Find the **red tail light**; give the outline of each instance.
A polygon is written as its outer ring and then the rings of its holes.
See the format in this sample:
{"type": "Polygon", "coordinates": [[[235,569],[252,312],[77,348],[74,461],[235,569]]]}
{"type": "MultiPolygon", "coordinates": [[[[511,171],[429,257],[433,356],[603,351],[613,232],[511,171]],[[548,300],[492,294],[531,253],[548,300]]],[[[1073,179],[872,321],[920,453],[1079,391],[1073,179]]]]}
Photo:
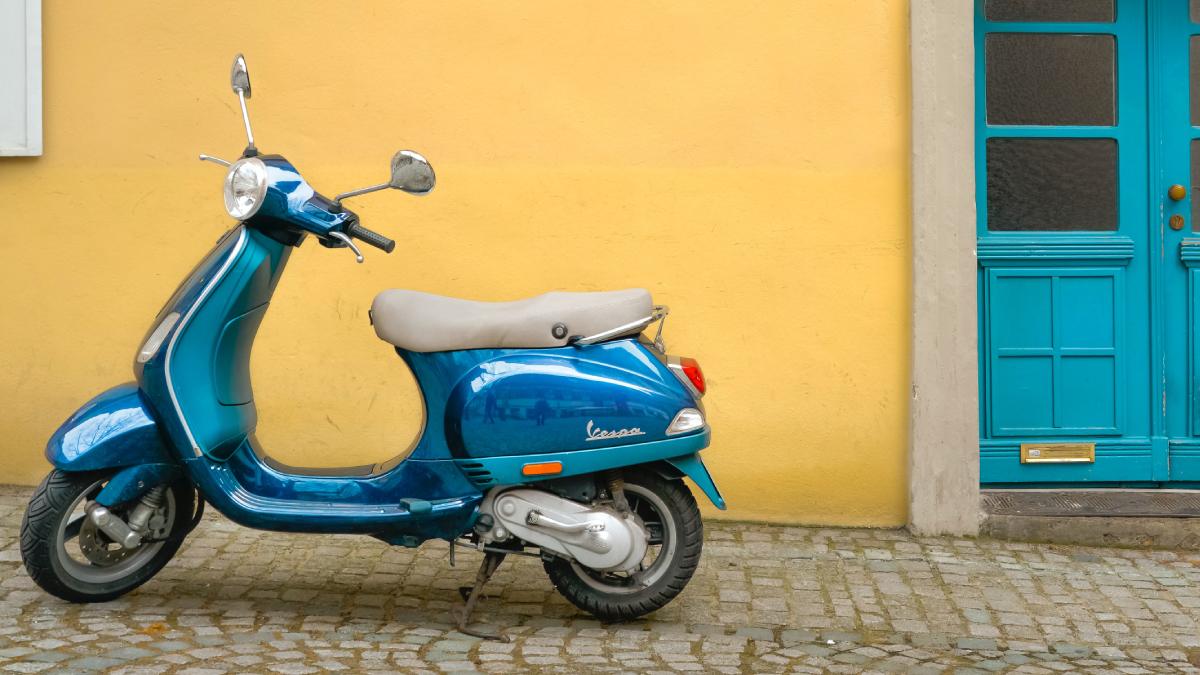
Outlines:
{"type": "Polygon", "coordinates": [[[704,376],[700,366],[696,360],[688,357],[683,357],[679,359],[679,365],[684,375],[701,395],[706,394],[706,384],[704,376]]]}

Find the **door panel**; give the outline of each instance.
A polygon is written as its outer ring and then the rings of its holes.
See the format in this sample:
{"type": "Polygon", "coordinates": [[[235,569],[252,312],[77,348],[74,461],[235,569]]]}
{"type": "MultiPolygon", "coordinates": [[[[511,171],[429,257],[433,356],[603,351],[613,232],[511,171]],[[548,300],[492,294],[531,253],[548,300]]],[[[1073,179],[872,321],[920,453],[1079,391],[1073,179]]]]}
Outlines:
{"type": "Polygon", "coordinates": [[[978,249],[980,268],[981,465],[984,483],[1152,481],[1167,446],[1153,402],[1157,392],[1151,361],[1151,234],[1158,221],[1150,214],[1147,98],[1147,11],[1142,0],[1072,0],[1066,1],[978,0],[976,10],[978,249]],[[1069,464],[1021,463],[1022,443],[1095,443],[1095,462],[1069,464]]]}
{"type": "Polygon", "coordinates": [[[1123,434],[1125,411],[1122,363],[1125,306],[1123,268],[1002,268],[990,268],[987,274],[990,375],[994,384],[990,436],[995,437],[1115,436],[1123,434]]]}

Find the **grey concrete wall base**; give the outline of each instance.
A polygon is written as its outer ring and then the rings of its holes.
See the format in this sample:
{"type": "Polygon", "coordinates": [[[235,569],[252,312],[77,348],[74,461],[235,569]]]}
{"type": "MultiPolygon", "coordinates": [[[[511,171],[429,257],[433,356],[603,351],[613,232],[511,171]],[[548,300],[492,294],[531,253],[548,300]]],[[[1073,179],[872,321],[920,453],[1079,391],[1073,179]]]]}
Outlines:
{"type": "Polygon", "coordinates": [[[972,535],[979,529],[978,381],[976,295],[974,148],[974,3],[970,0],[911,0],[913,304],[911,419],[909,467],[909,527],[914,533],[972,535]]]}
{"type": "Polygon", "coordinates": [[[1116,517],[1110,516],[1082,517],[987,515],[982,524],[981,535],[1006,540],[1091,546],[1138,548],[1200,549],[1200,518],[1140,517],[1116,517]]]}

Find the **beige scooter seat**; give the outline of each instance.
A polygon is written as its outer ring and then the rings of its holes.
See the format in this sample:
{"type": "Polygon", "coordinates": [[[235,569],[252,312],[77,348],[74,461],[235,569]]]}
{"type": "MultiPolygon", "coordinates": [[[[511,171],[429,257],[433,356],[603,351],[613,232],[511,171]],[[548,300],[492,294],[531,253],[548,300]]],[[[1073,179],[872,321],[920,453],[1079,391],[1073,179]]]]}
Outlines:
{"type": "Polygon", "coordinates": [[[602,292],[551,292],[527,299],[508,302],[478,302],[408,290],[391,289],[379,293],[373,302],[371,314],[376,333],[383,340],[408,351],[429,352],[492,348],[546,348],[564,346],[573,336],[588,337],[651,317],[653,310],[650,293],[642,288],[602,292]]]}

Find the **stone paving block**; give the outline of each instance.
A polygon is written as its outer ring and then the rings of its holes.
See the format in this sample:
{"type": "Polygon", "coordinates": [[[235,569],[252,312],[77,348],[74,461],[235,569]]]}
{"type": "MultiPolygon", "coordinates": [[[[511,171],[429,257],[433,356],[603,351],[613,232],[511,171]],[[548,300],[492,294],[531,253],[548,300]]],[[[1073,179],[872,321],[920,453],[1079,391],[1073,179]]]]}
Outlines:
{"type": "MultiPolygon", "coordinates": [[[[71,605],[45,595],[25,574],[16,548],[1,537],[16,530],[0,528],[0,672],[240,673],[381,672],[875,672],[896,673],[975,672],[1200,672],[1200,556],[1184,552],[1084,548],[994,541],[911,536],[903,532],[706,523],[707,546],[695,579],[677,600],[657,614],[629,624],[605,626],[571,606],[553,591],[537,560],[513,559],[498,572],[477,615],[480,623],[505,629],[512,643],[484,641],[455,632],[449,612],[462,604],[456,589],[474,577],[475,554],[461,550],[459,567],[448,568],[445,543],[414,550],[390,547],[366,537],[293,535],[249,531],[211,513],[160,576],[125,598],[100,605],[71,605]]],[[[0,487],[0,515],[19,522],[29,488],[0,487]]]]}

